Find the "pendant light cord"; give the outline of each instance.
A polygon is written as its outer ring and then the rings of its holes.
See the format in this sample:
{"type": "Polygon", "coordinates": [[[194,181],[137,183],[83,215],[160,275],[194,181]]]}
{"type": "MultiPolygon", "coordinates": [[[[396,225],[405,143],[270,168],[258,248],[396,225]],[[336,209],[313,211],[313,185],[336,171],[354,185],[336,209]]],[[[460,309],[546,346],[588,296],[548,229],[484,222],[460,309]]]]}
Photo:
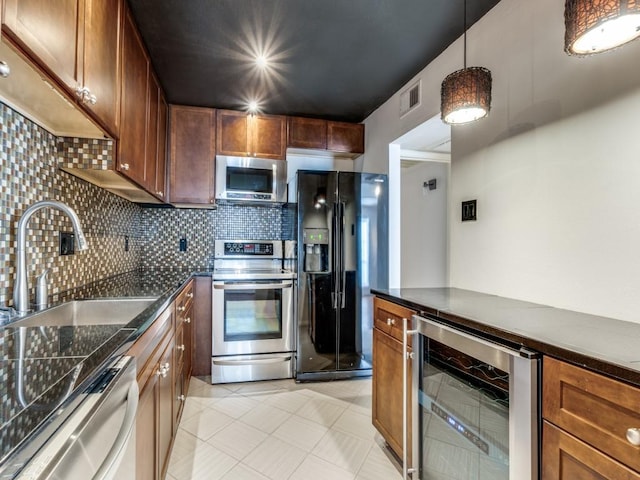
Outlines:
{"type": "Polygon", "coordinates": [[[464,69],[466,69],[467,63],[467,9],[467,0],[464,0],[463,18],[464,40],[464,69]]]}

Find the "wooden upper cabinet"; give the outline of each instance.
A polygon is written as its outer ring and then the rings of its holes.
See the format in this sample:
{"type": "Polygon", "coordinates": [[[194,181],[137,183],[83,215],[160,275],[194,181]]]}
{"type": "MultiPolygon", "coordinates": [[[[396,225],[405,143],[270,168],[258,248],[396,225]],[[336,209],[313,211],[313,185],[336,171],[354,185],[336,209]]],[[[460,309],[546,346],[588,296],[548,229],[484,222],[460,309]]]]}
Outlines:
{"type": "Polygon", "coordinates": [[[288,117],[288,137],[287,146],[293,148],[314,149],[327,150],[327,120],[298,117],[288,117]]]}
{"type": "Polygon", "coordinates": [[[218,154],[236,156],[249,156],[249,124],[248,120],[249,116],[246,112],[233,111],[229,110],[218,110],[216,124],[216,150],[218,154]]]}
{"type": "Polygon", "coordinates": [[[94,97],[84,102],[85,106],[95,114],[113,136],[117,137],[119,133],[120,83],[121,79],[120,48],[121,18],[123,7],[121,0],[85,0],[84,42],[83,71],[83,86],[88,89],[89,95],[94,97]]]}
{"type": "Polygon", "coordinates": [[[83,107],[91,113],[107,132],[117,138],[118,132],[120,79],[120,36],[123,5],[121,0],[6,0],[4,26],[9,35],[45,70],[51,74],[83,107]]]}
{"type": "Polygon", "coordinates": [[[166,200],[166,174],[167,152],[167,145],[168,107],[161,89],[158,92],[159,100],[158,104],[157,153],[155,173],[155,184],[153,190],[158,198],[166,200]]]}
{"type": "Polygon", "coordinates": [[[145,188],[153,194],[156,194],[155,188],[156,184],[156,170],[158,151],[158,117],[159,105],[160,87],[154,74],[150,71],[148,75],[147,96],[146,135],[145,160],[145,188]]]}
{"type": "Polygon", "coordinates": [[[82,62],[83,57],[82,50],[84,42],[83,35],[85,30],[78,27],[84,23],[85,0],[5,0],[5,7],[4,24],[10,36],[52,74],[56,77],[73,92],[77,86],[82,85],[82,67],[78,65],[82,62]]]}
{"type": "Polygon", "coordinates": [[[337,122],[329,121],[327,124],[327,149],[335,152],[364,153],[364,125],[344,122],[337,122]]]}
{"type": "Polygon", "coordinates": [[[213,204],[215,200],[214,194],[215,178],[215,134],[216,110],[208,108],[189,107],[170,105],[170,151],[169,166],[170,174],[169,197],[171,203],[177,203],[198,205],[213,204]]]}
{"type": "Polygon", "coordinates": [[[252,136],[252,140],[249,150],[252,156],[279,160],[284,160],[286,156],[286,117],[273,115],[254,115],[249,117],[250,131],[252,136]]]}
{"type": "Polygon", "coordinates": [[[126,176],[140,185],[145,187],[146,141],[147,101],[147,91],[149,67],[149,62],[142,42],[130,12],[127,11],[124,21],[123,32],[122,71],[121,110],[121,132],[118,151],[118,160],[117,169],[126,176]]]}
{"type": "Polygon", "coordinates": [[[217,148],[217,153],[222,155],[239,156],[248,156],[273,159],[284,159],[286,154],[286,117],[271,115],[250,115],[245,112],[226,110],[218,110],[216,126],[217,148]]]}

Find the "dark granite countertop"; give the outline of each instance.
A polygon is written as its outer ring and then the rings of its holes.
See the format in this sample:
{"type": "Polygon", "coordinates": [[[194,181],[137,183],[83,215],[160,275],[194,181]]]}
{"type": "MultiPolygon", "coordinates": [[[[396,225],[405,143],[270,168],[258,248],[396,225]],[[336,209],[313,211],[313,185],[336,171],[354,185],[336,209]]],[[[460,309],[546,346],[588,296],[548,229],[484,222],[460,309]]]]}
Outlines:
{"type": "Polygon", "coordinates": [[[54,420],[54,413],[72,402],[75,396],[82,391],[117,357],[125,353],[136,339],[145,332],[163,310],[168,307],[187,280],[195,275],[211,275],[205,268],[197,272],[178,270],[134,271],[108,278],[73,290],[58,296],[56,304],[75,299],[138,297],[155,298],[154,302],[127,324],[115,325],[102,325],[22,327],[10,323],[0,328],[0,395],[2,399],[0,414],[0,471],[4,462],[26,444],[25,440],[33,438],[49,423],[54,420]]]}
{"type": "Polygon", "coordinates": [[[426,314],[434,316],[443,322],[507,344],[522,346],[618,379],[640,387],[640,351],[637,347],[640,342],[640,324],[546,306],[473,291],[453,288],[410,288],[406,289],[371,290],[373,294],[426,314]]]}

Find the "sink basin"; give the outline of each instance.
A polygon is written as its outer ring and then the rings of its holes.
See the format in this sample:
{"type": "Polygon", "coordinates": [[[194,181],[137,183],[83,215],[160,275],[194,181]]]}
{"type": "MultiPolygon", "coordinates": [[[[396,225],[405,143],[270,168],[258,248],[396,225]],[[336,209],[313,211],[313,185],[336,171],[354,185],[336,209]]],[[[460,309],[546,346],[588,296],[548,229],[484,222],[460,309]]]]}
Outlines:
{"type": "Polygon", "coordinates": [[[127,324],[132,320],[148,306],[156,300],[155,298],[117,298],[113,299],[75,300],[60,305],[31,315],[25,318],[12,323],[10,327],[63,326],[102,325],[127,324]]]}

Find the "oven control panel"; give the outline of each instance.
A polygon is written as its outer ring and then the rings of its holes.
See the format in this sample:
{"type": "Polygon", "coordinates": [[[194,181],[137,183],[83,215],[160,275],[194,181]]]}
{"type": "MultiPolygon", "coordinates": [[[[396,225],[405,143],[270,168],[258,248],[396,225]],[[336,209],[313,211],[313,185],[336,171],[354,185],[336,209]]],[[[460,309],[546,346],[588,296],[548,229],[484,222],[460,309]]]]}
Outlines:
{"type": "Polygon", "coordinates": [[[224,242],[224,255],[243,255],[248,256],[252,255],[259,256],[272,256],[274,253],[274,247],[273,243],[247,242],[224,242]]]}

